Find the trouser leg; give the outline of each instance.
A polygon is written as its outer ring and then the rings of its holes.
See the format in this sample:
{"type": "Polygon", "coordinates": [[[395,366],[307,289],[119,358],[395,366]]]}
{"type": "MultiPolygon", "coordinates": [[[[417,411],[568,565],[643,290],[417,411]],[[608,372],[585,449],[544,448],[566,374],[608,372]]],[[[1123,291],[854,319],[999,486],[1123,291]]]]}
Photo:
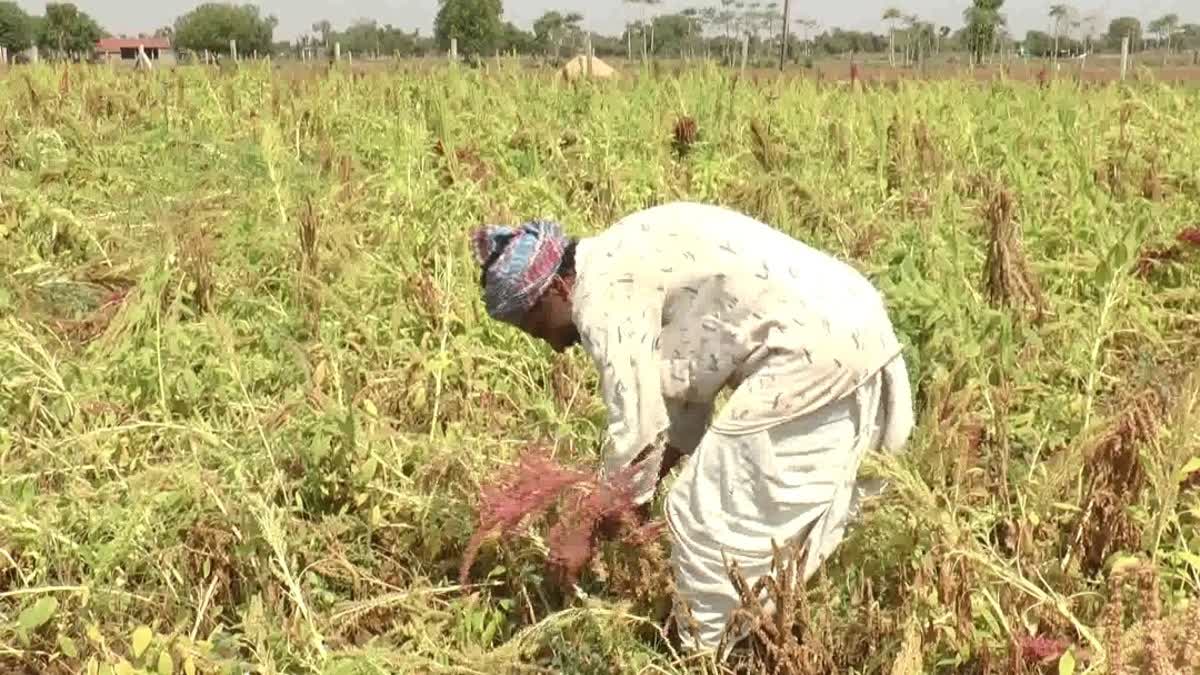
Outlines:
{"type": "MultiPolygon", "coordinates": [[[[726,570],[725,559],[736,560],[749,588],[770,571],[774,553],[772,541],[785,550],[802,539],[808,550],[800,581],[805,583],[841,543],[854,503],[857,471],[865,450],[878,440],[877,418],[880,401],[877,381],[870,382],[863,391],[805,417],[755,433],[734,436],[711,432],[705,435],[668,495],[666,507],[672,538],[672,561],[679,598],[690,610],[701,649],[715,649],[732,615],[743,603],[726,570]]],[[[694,646],[687,624],[679,625],[685,648],[694,646]]]]}

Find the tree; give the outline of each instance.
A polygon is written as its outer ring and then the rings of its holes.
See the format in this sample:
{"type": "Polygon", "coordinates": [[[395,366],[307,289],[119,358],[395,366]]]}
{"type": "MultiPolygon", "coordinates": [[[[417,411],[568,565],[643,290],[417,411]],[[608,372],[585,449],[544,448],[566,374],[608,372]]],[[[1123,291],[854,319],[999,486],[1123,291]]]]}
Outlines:
{"type": "Polygon", "coordinates": [[[896,25],[903,17],[901,10],[895,7],[889,7],[884,12],[882,16],[882,20],[890,24],[889,29],[889,62],[893,67],[895,64],[895,41],[896,25]]]}
{"type": "Polygon", "coordinates": [[[682,54],[690,43],[691,37],[701,31],[698,17],[681,13],[679,14],[666,14],[657,16],[652,20],[653,30],[656,37],[655,44],[656,53],[670,54],[675,53],[682,54]]]}
{"type": "Polygon", "coordinates": [[[1178,29],[1180,20],[1178,15],[1172,13],[1164,16],[1149,23],[1147,27],[1149,31],[1157,35],[1160,45],[1165,45],[1168,54],[1171,48],[1171,38],[1178,29]]]}
{"type": "Polygon", "coordinates": [[[458,53],[468,58],[476,59],[486,56],[497,48],[502,35],[503,27],[501,20],[502,10],[501,0],[440,0],[440,8],[435,18],[434,27],[435,36],[438,46],[445,51],[450,48],[451,39],[456,40],[458,53]]]}
{"type": "Polygon", "coordinates": [[[1057,61],[1059,50],[1059,40],[1063,23],[1067,22],[1072,12],[1072,8],[1065,4],[1056,4],[1051,6],[1049,15],[1053,21],[1054,60],[1057,61]]]}
{"type": "Polygon", "coordinates": [[[1135,50],[1137,43],[1141,40],[1142,32],[1141,22],[1136,17],[1120,17],[1110,21],[1107,37],[1111,47],[1115,48],[1119,48],[1123,38],[1128,38],[1130,50],[1135,50]]]}
{"type": "Polygon", "coordinates": [[[1006,18],[1000,11],[1003,5],[1004,0],[973,0],[972,5],[964,11],[964,17],[966,24],[964,38],[975,62],[982,62],[984,55],[990,53],[996,42],[999,30],[1006,25],[1006,18]]]}
{"type": "Polygon", "coordinates": [[[1084,45],[1083,49],[1090,54],[1093,48],[1093,41],[1099,32],[1102,21],[1102,14],[1098,11],[1093,11],[1084,15],[1082,19],[1082,24],[1084,45]]]}
{"type": "Polygon", "coordinates": [[[818,26],[817,20],[806,18],[798,18],[794,20],[795,24],[801,27],[802,31],[802,43],[805,55],[811,55],[811,51],[810,32],[818,26]]]}
{"type": "Polygon", "coordinates": [[[37,23],[38,27],[35,39],[40,48],[60,56],[71,56],[77,58],[91,55],[94,51],[96,43],[105,33],[89,15],[81,11],[72,3],[52,3],[46,3],[46,11],[44,19],[37,23]]]}
{"type": "Polygon", "coordinates": [[[568,35],[576,39],[581,33],[580,26],[583,16],[578,13],[571,13],[564,15],[556,11],[548,11],[533,23],[534,40],[536,45],[543,53],[547,53],[553,47],[556,61],[560,56],[561,48],[568,35]]]}
{"type": "MultiPolygon", "coordinates": [[[[642,6],[642,20],[637,24],[643,27],[649,26],[650,30],[649,39],[649,46],[647,43],[647,36],[644,27],[641,32],[643,45],[642,50],[644,59],[650,53],[652,53],[654,48],[654,27],[653,22],[648,20],[648,13],[651,7],[661,4],[664,0],[622,0],[623,3],[642,6]]],[[[631,36],[629,39],[631,44],[631,36]]]]}
{"type": "Polygon", "coordinates": [[[239,55],[255,52],[270,53],[273,45],[273,34],[278,22],[275,16],[261,17],[257,6],[209,2],[198,6],[175,20],[175,41],[178,48],[197,52],[204,51],[227,55],[230,50],[230,40],[235,40],[239,55]]]}
{"type": "Polygon", "coordinates": [[[1049,53],[1057,51],[1057,45],[1054,37],[1042,31],[1034,30],[1029,30],[1026,35],[1023,44],[1027,54],[1042,57],[1049,53]]]}
{"type": "MultiPolygon", "coordinates": [[[[1191,23],[1180,26],[1179,49],[1200,50],[1200,24],[1194,24],[1191,23]]],[[[1200,54],[1195,55],[1200,57],[1200,54]]]]}
{"type": "Polygon", "coordinates": [[[498,47],[502,52],[509,52],[514,50],[518,53],[526,53],[530,52],[534,49],[535,41],[535,36],[528,32],[520,29],[510,22],[506,22],[502,28],[500,40],[498,47]]]}
{"type": "Polygon", "coordinates": [[[0,2],[0,47],[5,47],[11,52],[18,52],[29,48],[34,42],[33,24],[31,17],[13,1],[0,2]]]}

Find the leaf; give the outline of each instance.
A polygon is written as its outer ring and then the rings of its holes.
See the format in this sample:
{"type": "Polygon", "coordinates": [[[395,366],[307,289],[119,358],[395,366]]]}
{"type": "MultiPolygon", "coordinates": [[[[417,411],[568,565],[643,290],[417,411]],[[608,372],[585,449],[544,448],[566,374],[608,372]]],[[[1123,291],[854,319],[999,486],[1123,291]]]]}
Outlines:
{"type": "Polygon", "coordinates": [[[168,650],[165,649],[160,652],[157,665],[157,670],[160,675],[173,675],[174,669],[174,662],[168,650]]]}
{"type": "Polygon", "coordinates": [[[189,656],[184,660],[183,667],[185,675],[195,675],[196,671],[196,668],[193,656],[189,656]]]}
{"type": "Polygon", "coordinates": [[[1200,471],[1200,456],[1194,457],[1186,463],[1184,465],[1181,469],[1179,478],[1180,482],[1187,480],[1193,473],[1200,471]]]}
{"type": "Polygon", "coordinates": [[[121,662],[116,665],[113,672],[117,675],[135,675],[135,671],[130,663],[122,658],[121,662]]]}
{"type": "Polygon", "coordinates": [[[1139,561],[1137,557],[1126,554],[1117,554],[1111,558],[1109,574],[1114,574],[1120,570],[1129,566],[1136,565],[1139,561]]]}
{"type": "Polygon", "coordinates": [[[1074,675],[1076,664],[1074,655],[1072,650],[1067,650],[1061,657],[1058,664],[1058,671],[1059,675],[1074,675]]]}
{"type": "Polygon", "coordinates": [[[1174,554],[1191,566],[1198,572],[1200,572],[1200,556],[1187,551],[1178,551],[1174,554]]]}
{"type": "Polygon", "coordinates": [[[78,658],[78,651],[74,642],[71,638],[64,635],[58,635],[58,643],[60,651],[65,655],[71,658],[78,658]]]}
{"type": "Polygon", "coordinates": [[[152,630],[147,626],[143,625],[135,629],[132,635],[131,642],[134,657],[139,658],[145,651],[151,642],[153,635],[152,630]]]}
{"type": "Polygon", "coordinates": [[[21,628],[27,631],[32,631],[41,626],[51,619],[58,607],[58,602],[56,598],[52,596],[47,596],[42,598],[32,605],[21,612],[18,618],[18,622],[21,628]]]}

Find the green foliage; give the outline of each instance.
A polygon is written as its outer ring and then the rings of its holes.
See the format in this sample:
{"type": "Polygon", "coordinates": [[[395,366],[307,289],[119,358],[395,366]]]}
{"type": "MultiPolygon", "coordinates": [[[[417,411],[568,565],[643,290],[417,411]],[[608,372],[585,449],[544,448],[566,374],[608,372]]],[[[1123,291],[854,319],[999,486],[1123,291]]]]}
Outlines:
{"type": "Polygon", "coordinates": [[[697,17],[682,13],[658,15],[653,20],[655,54],[677,56],[694,47],[694,38],[702,33],[702,25],[697,17]]]}
{"type": "Polygon", "coordinates": [[[1119,49],[1123,39],[1129,37],[1129,51],[1135,51],[1141,43],[1142,37],[1142,25],[1140,20],[1135,17],[1118,17],[1111,21],[1106,35],[1110,48],[1119,49]]]}
{"type": "Polygon", "coordinates": [[[79,10],[73,3],[63,3],[49,2],[43,19],[37,22],[37,42],[40,48],[52,54],[67,56],[87,57],[93,53],[97,41],[104,36],[104,32],[88,14],[79,10]]]}
{"type": "Polygon", "coordinates": [[[975,61],[981,62],[994,48],[999,29],[1006,24],[1006,17],[1000,12],[1005,0],[972,0],[972,4],[964,12],[966,46],[971,52],[975,61]]]}
{"type": "Polygon", "coordinates": [[[239,54],[245,55],[257,51],[262,54],[271,53],[274,31],[278,23],[276,16],[261,17],[258,6],[251,4],[239,5],[228,3],[209,2],[199,5],[176,20],[174,26],[174,40],[177,48],[199,52],[206,50],[216,54],[230,54],[230,40],[235,40],[239,54]]]}
{"type": "Polygon", "coordinates": [[[498,46],[502,35],[503,27],[501,22],[502,8],[501,0],[439,0],[440,6],[434,22],[435,37],[440,48],[448,51],[452,37],[457,40],[457,53],[466,58],[476,58],[490,56],[498,46]]]}
{"type": "MultiPolygon", "coordinates": [[[[419,30],[407,31],[389,24],[381,25],[376,21],[363,19],[355,22],[342,31],[335,31],[330,21],[317,22],[312,28],[315,35],[302,36],[296,45],[311,49],[317,46],[323,47],[325,55],[331,57],[334,52],[334,45],[340,42],[343,52],[357,54],[379,54],[384,57],[398,55],[402,57],[421,56],[432,50],[432,40],[427,37],[422,37],[419,30]]],[[[283,47],[276,50],[283,51],[283,47]]]]}
{"type": "Polygon", "coordinates": [[[557,58],[565,41],[570,40],[577,42],[581,36],[580,23],[584,17],[578,13],[563,14],[556,11],[548,11],[533,22],[534,44],[539,51],[549,54],[552,50],[557,58]]]}
{"type": "Polygon", "coordinates": [[[30,47],[34,41],[33,24],[30,17],[21,7],[11,0],[0,1],[0,46],[5,47],[11,52],[21,51],[30,47]]]}
{"type": "Polygon", "coordinates": [[[536,47],[535,36],[531,33],[521,29],[510,22],[505,22],[501,34],[498,47],[504,53],[510,53],[514,50],[519,54],[527,54],[533,52],[536,47]]]}

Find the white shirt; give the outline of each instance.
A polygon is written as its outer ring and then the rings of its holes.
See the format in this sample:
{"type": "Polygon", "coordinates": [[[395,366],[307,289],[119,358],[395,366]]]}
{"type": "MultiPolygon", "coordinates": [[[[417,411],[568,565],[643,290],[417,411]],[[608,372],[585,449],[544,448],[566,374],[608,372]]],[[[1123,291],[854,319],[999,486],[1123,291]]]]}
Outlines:
{"type": "Polygon", "coordinates": [[[721,207],[690,203],[672,203],[633,213],[597,236],[581,239],[576,250],[573,315],[583,346],[596,363],[608,417],[604,470],[610,476],[630,465],[647,447],[652,451],[635,477],[640,502],[653,496],[663,441],[669,439],[685,453],[695,449],[719,393],[728,385],[735,389],[711,427],[723,434],[751,433],[801,416],[849,394],[900,353],[901,348],[877,289],[852,267],[747,216],[721,207]]]}

